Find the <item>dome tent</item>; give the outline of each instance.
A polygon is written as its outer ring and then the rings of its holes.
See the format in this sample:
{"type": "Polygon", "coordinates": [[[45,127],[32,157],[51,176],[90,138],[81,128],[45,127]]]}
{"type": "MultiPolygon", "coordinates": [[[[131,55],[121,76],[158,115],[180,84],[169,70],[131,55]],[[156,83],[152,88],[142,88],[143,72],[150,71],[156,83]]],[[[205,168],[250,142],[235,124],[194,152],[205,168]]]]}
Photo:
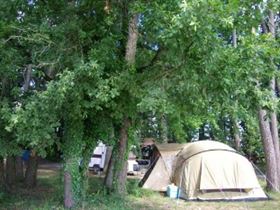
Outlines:
{"type": "Polygon", "coordinates": [[[152,170],[146,178],[146,182],[143,182],[143,187],[156,190],[156,186],[159,182],[161,185],[160,189],[166,189],[167,185],[173,183],[180,188],[180,197],[189,200],[227,200],[250,199],[266,199],[267,197],[260,186],[253,168],[250,162],[243,156],[239,154],[232,148],[220,142],[205,140],[207,141],[199,141],[182,145],[181,148],[177,145],[178,150],[174,150],[173,157],[169,156],[169,163],[166,163],[164,158],[165,154],[162,155],[159,153],[158,157],[153,165],[152,170]],[[145,183],[153,183],[152,180],[158,180],[152,185],[148,185],[145,183]],[[156,175],[162,174],[162,177],[150,177],[156,175]]]}

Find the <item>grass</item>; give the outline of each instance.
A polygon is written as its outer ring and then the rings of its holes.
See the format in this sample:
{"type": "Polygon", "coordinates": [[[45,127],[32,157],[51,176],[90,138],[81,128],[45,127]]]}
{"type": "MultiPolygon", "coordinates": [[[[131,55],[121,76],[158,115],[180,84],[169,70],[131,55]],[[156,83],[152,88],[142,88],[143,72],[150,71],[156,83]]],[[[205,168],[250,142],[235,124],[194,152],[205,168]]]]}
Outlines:
{"type": "MultiPolygon", "coordinates": [[[[272,200],[265,201],[249,202],[188,202],[181,200],[176,200],[168,198],[161,194],[147,190],[142,189],[137,187],[137,179],[130,179],[128,183],[128,195],[126,198],[122,198],[111,195],[107,195],[102,188],[102,178],[94,177],[90,177],[90,181],[89,194],[87,199],[79,209],[116,210],[132,210],[136,209],[143,210],[191,210],[275,210],[279,209],[280,203],[280,194],[276,193],[270,193],[272,200]]],[[[15,189],[13,194],[0,194],[0,209],[15,210],[56,210],[63,209],[63,188],[62,177],[59,171],[43,170],[39,170],[38,185],[35,190],[28,190],[21,188],[15,189]]]]}

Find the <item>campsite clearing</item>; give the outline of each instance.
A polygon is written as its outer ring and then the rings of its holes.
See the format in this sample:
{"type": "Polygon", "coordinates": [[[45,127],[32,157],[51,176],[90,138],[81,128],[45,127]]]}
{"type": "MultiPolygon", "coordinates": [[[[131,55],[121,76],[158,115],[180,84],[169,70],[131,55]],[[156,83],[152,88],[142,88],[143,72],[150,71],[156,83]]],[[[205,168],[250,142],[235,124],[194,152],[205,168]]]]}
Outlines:
{"type": "MultiPolygon", "coordinates": [[[[225,210],[223,209],[232,210],[274,210],[279,209],[280,203],[280,194],[270,194],[273,199],[265,201],[249,202],[242,201],[240,202],[192,202],[181,200],[170,199],[162,194],[143,189],[137,187],[138,180],[134,179],[129,179],[128,185],[129,194],[127,198],[123,199],[105,194],[102,188],[102,179],[93,175],[90,179],[90,190],[89,196],[83,205],[84,209],[121,210],[132,210],[136,209],[143,210],[174,210],[225,210]]],[[[9,209],[26,210],[41,209],[45,210],[54,209],[64,209],[61,200],[63,189],[61,184],[62,180],[62,175],[59,170],[55,170],[39,169],[38,186],[33,190],[29,190],[19,189],[13,197],[6,194],[0,195],[0,209],[9,209]]]]}

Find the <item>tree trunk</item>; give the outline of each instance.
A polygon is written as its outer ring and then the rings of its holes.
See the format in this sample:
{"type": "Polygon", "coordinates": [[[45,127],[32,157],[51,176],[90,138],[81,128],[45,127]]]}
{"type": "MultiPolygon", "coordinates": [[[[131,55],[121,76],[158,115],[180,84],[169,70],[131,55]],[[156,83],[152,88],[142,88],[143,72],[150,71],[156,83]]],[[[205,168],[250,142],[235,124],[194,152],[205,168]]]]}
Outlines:
{"type": "MultiPolygon", "coordinates": [[[[35,162],[34,161],[34,160],[29,159],[27,162],[27,168],[26,166],[25,177],[24,175],[23,164],[23,160],[19,157],[17,157],[16,160],[16,172],[17,180],[24,180],[26,186],[27,186],[31,188],[34,186],[30,186],[34,184],[35,187],[36,183],[36,180],[34,181],[32,177],[34,177],[34,173],[38,174],[36,173],[38,172],[33,172],[35,166],[36,171],[37,170],[37,166],[35,162]],[[32,162],[29,164],[30,160],[32,162]],[[34,166],[32,164],[35,164],[34,166]],[[30,170],[32,171],[29,171],[30,170]],[[29,177],[26,177],[27,176],[29,177]]],[[[30,83],[32,72],[32,64],[28,64],[24,73],[24,77],[23,92],[25,93],[28,91],[30,83]]],[[[35,178],[37,178],[37,175],[35,175],[35,178]]],[[[37,157],[36,158],[37,160],[37,157]]]]}
{"type": "Polygon", "coordinates": [[[138,37],[138,26],[137,28],[138,15],[134,15],[131,19],[129,23],[128,36],[126,47],[126,50],[125,59],[128,65],[134,65],[135,61],[136,50],[138,37]]]}
{"type": "Polygon", "coordinates": [[[5,170],[4,161],[3,157],[0,157],[0,191],[4,189],[5,183],[5,170]]]}
{"type": "MultiPolygon", "coordinates": [[[[279,140],[278,123],[276,111],[273,111],[270,115],[271,121],[270,125],[271,129],[271,132],[273,140],[275,150],[276,158],[278,169],[278,177],[280,177],[280,155],[279,140]]],[[[271,88],[274,94],[274,97],[277,97],[276,91],[277,87],[276,80],[275,78],[272,78],[270,85],[271,85],[271,88]]]]}
{"type": "MultiPolygon", "coordinates": [[[[277,170],[278,184],[278,190],[280,190],[280,154],[279,141],[278,124],[277,115],[276,111],[273,111],[270,115],[271,121],[270,125],[271,133],[273,141],[274,146],[277,170]]],[[[269,31],[275,39],[276,35],[276,32],[275,34],[276,29],[275,24],[275,19],[274,14],[272,10],[269,10],[269,21],[268,25],[269,31]]],[[[274,78],[273,77],[270,83],[271,87],[272,92],[273,90],[274,97],[277,97],[276,91],[277,89],[276,79],[274,78]]]]}
{"type": "Polygon", "coordinates": [[[108,169],[110,160],[112,156],[112,147],[107,147],[106,151],[105,162],[104,164],[103,173],[106,173],[108,169]]]}
{"type": "Polygon", "coordinates": [[[277,116],[275,112],[275,111],[270,114],[271,120],[271,121],[270,125],[272,138],[275,152],[275,156],[277,165],[277,173],[278,173],[277,177],[279,177],[278,183],[279,181],[279,188],[280,186],[280,155],[279,144],[279,140],[278,127],[277,116]]]}
{"type": "MultiPolygon", "coordinates": [[[[238,120],[237,119],[233,117],[232,121],[233,125],[233,132],[235,147],[236,150],[239,151],[241,146],[241,140],[240,136],[238,120]]],[[[233,29],[232,37],[233,41],[232,42],[234,48],[237,48],[237,35],[236,28],[233,29]]]]}
{"type": "Polygon", "coordinates": [[[70,173],[71,172],[65,171],[64,174],[64,207],[67,208],[71,208],[75,205],[74,198],[72,190],[73,186],[72,185],[72,177],[70,173]]]}
{"type": "Polygon", "coordinates": [[[160,121],[161,127],[161,137],[162,143],[168,143],[168,126],[167,122],[166,115],[163,114],[161,117],[160,121]]]}
{"type": "Polygon", "coordinates": [[[205,132],[205,124],[202,124],[199,129],[199,138],[198,136],[199,140],[205,140],[206,139],[205,132]]]}
{"type": "MultiPolygon", "coordinates": [[[[130,125],[130,121],[127,116],[125,116],[120,130],[120,136],[119,141],[117,146],[114,150],[109,166],[107,174],[105,181],[106,186],[114,192],[123,196],[126,192],[127,165],[126,155],[128,139],[128,132],[130,125]],[[114,160],[113,158],[114,155],[114,160]]],[[[128,33],[128,37],[126,45],[125,59],[129,67],[135,65],[135,59],[136,51],[138,36],[138,26],[137,28],[138,14],[131,17],[129,22],[128,33]]]]}
{"type": "MultiPolygon", "coordinates": [[[[65,208],[73,208],[77,206],[81,203],[82,199],[83,181],[83,177],[81,172],[82,162],[81,164],[82,159],[82,155],[83,149],[82,140],[84,135],[83,130],[84,132],[84,127],[83,120],[78,115],[76,119],[71,117],[64,120],[64,137],[63,135],[64,142],[63,146],[64,164],[64,202],[65,208]]],[[[82,160],[85,161],[87,160],[82,160]]]]}
{"type": "Polygon", "coordinates": [[[241,141],[240,134],[239,130],[240,128],[239,124],[236,119],[232,119],[233,134],[234,140],[234,145],[236,150],[239,151],[240,151],[241,147],[241,141]]]}
{"type": "Polygon", "coordinates": [[[275,191],[279,191],[279,179],[278,175],[276,157],[275,152],[275,148],[274,146],[270,128],[269,119],[267,119],[267,115],[266,111],[261,109],[258,114],[259,116],[259,124],[264,148],[266,163],[266,171],[267,189],[275,191]]]}
{"type": "MultiPolygon", "coordinates": [[[[268,181],[267,185],[268,189],[275,191],[279,191],[280,189],[280,165],[279,167],[280,160],[279,141],[278,130],[278,126],[277,115],[275,110],[272,111],[270,115],[267,115],[267,114],[263,109],[262,118],[266,117],[268,119],[263,119],[263,121],[265,120],[267,125],[266,125],[265,129],[262,127],[260,127],[262,133],[267,133],[266,135],[262,135],[263,142],[265,150],[266,161],[267,177],[268,181]],[[269,116],[270,118],[270,124],[269,121],[269,116]]],[[[275,23],[274,14],[272,10],[269,10],[268,30],[275,39],[275,23]]],[[[276,82],[274,77],[273,77],[270,83],[270,88],[273,92],[273,97],[276,97],[276,82]]],[[[260,124],[262,123],[260,119],[260,124]]]]}
{"type": "Polygon", "coordinates": [[[24,183],[27,188],[32,188],[36,186],[37,180],[37,175],[38,161],[38,157],[34,151],[32,151],[28,161],[27,164],[27,168],[25,174],[25,178],[24,183]]]}
{"type": "Polygon", "coordinates": [[[274,38],[275,38],[276,33],[274,32],[276,31],[275,28],[276,30],[275,23],[275,19],[274,12],[271,10],[269,10],[269,14],[268,25],[269,32],[271,33],[274,38]]]}
{"type": "Polygon", "coordinates": [[[16,174],[15,157],[13,156],[8,156],[6,162],[6,183],[8,188],[12,188],[16,183],[16,174]]]}
{"type": "Polygon", "coordinates": [[[237,46],[237,35],[236,28],[233,29],[232,38],[232,44],[235,49],[237,46]]]}
{"type": "Polygon", "coordinates": [[[112,155],[110,157],[107,169],[106,174],[104,181],[104,183],[107,189],[112,190],[113,186],[113,177],[114,169],[115,161],[114,154],[112,151],[112,155]]]}
{"type": "Polygon", "coordinates": [[[113,183],[112,188],[113,186],[113,191],[117,193],[117,194],[124,195],[126,192],[126,188],[127,168],[127,160],[126,155],[128,139],[128,130],[130,126],[130,120],[126,117],[123,122],[123,124],[120,130],[120,138],[117,147],[115,160],[113,161],[114,165],[113,176],[113,183]]]}
{"type": "Polygon", "coordinates": [[[16,156],[16,163],[15,161],[16,165],[16,177],[17,181],[20,181],[24,180],[23,164],[23,160],[22,160],[21,156],[16,156]]]}
{"type": "Polygon", "coordinates": [[[28,64],[25,72],[24,79],[23,91],[26,92],[28,91],[30,83],[32,72],[32,66],[30,63],[29,66],[28,64]]]}

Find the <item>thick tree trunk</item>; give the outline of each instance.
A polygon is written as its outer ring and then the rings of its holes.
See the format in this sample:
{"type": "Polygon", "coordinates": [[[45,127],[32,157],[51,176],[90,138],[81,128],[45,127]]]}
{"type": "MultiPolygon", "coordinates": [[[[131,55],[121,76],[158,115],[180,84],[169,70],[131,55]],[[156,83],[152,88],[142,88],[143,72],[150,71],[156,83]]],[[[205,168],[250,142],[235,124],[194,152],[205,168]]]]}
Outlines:
{"type": "Polygon", "coordinates": [[[6,183],[8,188],[12,188],[16,183],[16,174],[15,157],[13,156],[8,156],[6,160],[6,183]]]}
{"type": "MultiPolygon", "coordinates": [[[[278,124],[277,115],[276,111],[273,111],[270,115],[271,120],[270,127],[272,137],[274,146],[275,155],[277,171],[278,183],[278,190],[280,190],[280,154],[279,141],[278,124]]],[[[276,35],[276,32],[275,34],[276,29],[275,24],[275,19],[274,14],[272,10],[269,10],[269,18],[268,25],[269,31],[275,39],[276,35]]],[[[273,91],[274,97],[277,97],[277,93],[276,92],[277,88],[276,79],[274,78],[273,77],[270,83],[271,90],[273,91]]]]}
{"type": "MultiPolygon", "coordinates": [[[[279,188],[280,186],[280,157],[279,140],[278,123],[276,111],[273,111],[270,115],[271,120],[270,125],[271,133],[273,141],[276,158],[277,166],[277,171],[279,179],[279,188]]],[[[278,97],[276,95],[276,81],[274,77],[271,81],[270,86],[271,84],[271,88],[274,94],[274,97],[278,97]]]]}
{"type": "Polygon", "coordinates": [[[24,180],[24,174],[23,165],[23,161],[21,157],[20,156],[16,156],[16,178],[19,182],[20,181],[24,180]]]}
{"type": "Polygon", "coordinates": [[[266,169],[267,189],[275,191],[279,191],[279,180],[277,168],[277,162],[275,153],[275,149],[272,137],[270,128],[269,119],[267,119],[267,115],[266,111],[261,109],[258,114],[259,116],[259,123],[261,134],[263,144],[264,148],[266,163],[266,169]]]}
{"type": "Polygon", "coordinates": [[[32,188],[36,186],[37,182],[37,175],[38,161],[38,157],[35,152],[32,152],[29,159],[27,163],[27,168],[25,174],[25,178],[24,183],[27,188],[32,188]]]}
{"type": "MultiPolygon", "coordinates": [[[[127,165],[126,155],[128,139],[128,132],[130,125],[130,121],[126,115],[123,120],[123,122],[120,131],[120,136],[119,141],[117,146],[114,150],[109,166],[107,174],[105,181],[106,186],[114,192],[123,196],[126,192],[127,165]]],[[[138,35],[138,26],[137,28],[138,14],[131,17],[129,22],[128,33],[128,37],[126,46],[125,59],[128,65],[129,66],[133,66],[135,62],[136,49],[137,45],[138,35]]]]}
{"type": "Polygon", "coordinates": [[[117,193],[117,194],[124,195],[126,192],[126,188],[127,168],[127,159],[126,155],[128,139],[128,130],[130,126],[130,120],[126,117],[123,122],[123,124],[120,130],[120,138],[117,147],[116,156],[114,161],[113,180],[113,191],[117,193]]]}
{"type": "Polygon", "coordinates": [[[276,31],[275,28],[276,30],[275,23],[275,16],[273,11],[271,10],[269,10],[269,14],[268,25],[269,32],[271,33],[274,38],[275,38],[276,33],[274,32],[276,31]]]}
{"type": "Polygon", "coordinates": [[[84,132],[84,127],[83,120],[78,115],[77,118],[71,118],[65,119],[64,130],[64,137],[63,135],[64,143],[63,148],[64,162],[65,160],[64,167],[64,202],[65,208],[74,208],[78,206],[82,202],[83,186],[83,177],[81,172],[81,168],[83,164],[81,161],[87,161],[82,159],[83,155],[82,156],[83,149],[82,140],[84,135],[83,130],[84,132]]]}
{"type": "Polygon", "coordinates": [[[273,112],[270,114],[271,120],[270,126],[271,130],[271,133],[273,141],[274,148],[275,152],[275,156],[277,165],[277,171],[279,179],[279,188],[280,186],[280,157],[279,142],[278,125],[277,116],[275,112],[273,112]]]}
{"type": "Polygon", "coordinates": [[[78,156],[70,158],[67,158],[65,162],[64,179],[64,204],[65,208],[72,208],[77,206],[82,200],[82,176],[80,172],[79,163],[81,159],[78,156]]]}
{"type": "Polygon", "coordinates": [[[65,171],[64,174],[64,207],[67,208],[71,208],[75,205],[74,198],[72,190],[73,186],[72,185],[72,177],[70,173],[71,172],[65,171]]]}
{"type": "Polygon", "coordinates": [[[110,160],[112,156],[112,147],[107,147],[105,161],[103,171],[103,173],[106,173],[108,169],[110,160]]]}
{"type": "Polygon", "coordinates": [[[106,173],[105,180],[104,178],[104,183],[107,189],[112,190],[113,188],[113,178],[114,168],[115,162],[114,153],[112,153],[112,154],[109,161],[106,173]]]}
{"type": "Polygon", "coordinates": [[[137,25],[138,15],[134,15],[131,19],[129,23],[128,36],[126,47],[126,52],[125,59],[129,66],[130,65],[134,65],[135,61],[136,50],[138,37],[138,29],[137,25]]]}
{"type": "Polygon", "coordinates": [[[0,157],[0,191],[4,189],[5,183],[5,168],[4,161],[3,157],[0,157]]]}

